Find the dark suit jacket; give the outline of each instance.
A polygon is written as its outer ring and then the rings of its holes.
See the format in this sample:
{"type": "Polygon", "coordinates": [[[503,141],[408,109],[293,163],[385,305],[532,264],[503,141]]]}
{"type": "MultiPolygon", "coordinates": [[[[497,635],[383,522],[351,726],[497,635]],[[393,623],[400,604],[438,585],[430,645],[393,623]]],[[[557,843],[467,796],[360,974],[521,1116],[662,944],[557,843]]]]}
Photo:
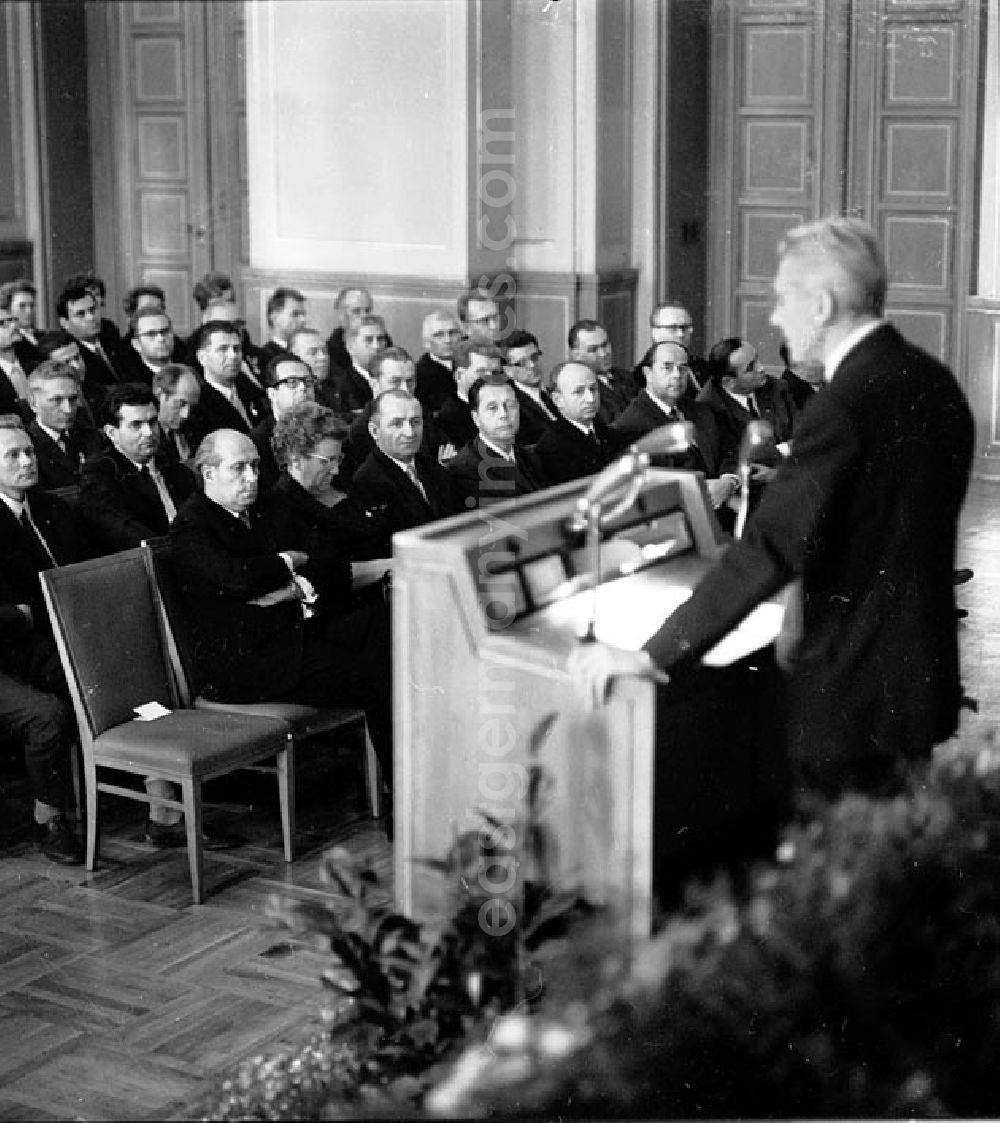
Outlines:
{"type": "MultiPolygon", "coordinates": [[[[675,406],[679,414],[694,425],[696,446],[680,455],[654,457],[653,461],[657,466],[689,469],[703,472],[709,478],[715,478],[722,473],[719,437],[711,410],[705,405],[689,399],[683,399],[675,406]]],[[[625,437],[629,445],[668,422],[663,410],[650,396],[645,387],[613,425],[614,429],[625,437]]],[[[725,471],[732,471],[733,467],[727,467],[725,471]]]]}
{"type": "Polygon", "coordinates": [[[26,338],[22,336],[14,345],[14,350],[23,370],[28,374],[42,361],[42,355],[38,348],[26,338]]]}
{"type": "Polygon", "coordinates": [[[360,504],[350,494],[331,508],[320,502],[286,473],[282,472],[271,493],[277,507],[306,529],[308,541],[319,540],[335,552],[352,560],[367,560],[391,556],[391,530],[386,505],[368,508],[360,504]]]}
{"type": "MultiPolygon", "coordinates": [[[[36,628],[42,627],[48,634],[47,615],[38,578],[39,573],[53,566],[49,559],[26,533],[5,502],[0,501],[0,577],[7,588],[11,602],[31,605],[36,628]]],[[[29,507],[34,522],[59,565],[70,564],[84,559],[87,555],[84,529],[78,514],[60,498],[34,489],[29,493],[29,507]]]]}
{"type": "Polygon", "coordinates": [[[275,340],[271,339],[257,349],[257,357],[260,375],[263,376],[267,364],[275,357],[280,354],[290,354],[289,349],[275,340]]]}
{"type": "Polygon", "coordinates": [[[273,415],[269,413],[251,429],[250,436],[257,450],[260,459],[259,470],[259,487],[263,492],[271,489],[277,480],[280,472],[271,443],[275,423],[273,415]]]}
{"type": "Polygon", "coordinates": [[[415,461],[417,472],[426,493],[426,500],[410,480],[391,459],[375,448],[355,474],[352,486],[352,494],[357,502],[369,509],[383,508],[392,533],[418,526],[457,513],[460,509],[451,478],[438,463],[418,456],[415,461]]]}
{"type": "MultiPolygon", "coordinates": [[[[250,511],[250,528],[199,492],[195,492],[182,507],[171,527],[171,563],[193,633],[195,665],[204,693],[219,700],[242,702],[279,699],[295,688],[301,676],[304,637],[302,608],[296,601],[265,607],[248,604],[250,600],[285,586],[292,576],[278,552],[283,549],[302,549],[301,543],[284,539],[279,532],[274,505],[266,496],[250,511]]],[[[332,592],[324,558],[317,556],[300,572],[311,581],[322,599],[332,592]]]]}
{"type": "MultiPolygon", "coordinates": [[[[344,458],[339,470],[339,476],[342,486],[348,485],[353,478],[354,474],[375,447],[374,441],[370,433],[369,424],[373,410],[373,402],[369,402],[350,423],[349,435],[343,447],[344,458]]],[[[433,418],[429,414],[425,405],[423,420],[423,433],[420,451],[423,456],[432,460],[437,460],[439,448],[446,442],[433,418]]]]}
{"type": "Polygon", "coordinates": [[[536,401],[515,383],[514,387],[519,407],[519,425],[516,443],[521,446],[531,446],[537,443],[559,415],[557,407],[550,401],[546,392],[542,390],[542,397],[552,414],[551,418],[536,401]]]}
{"type": "MultiPolygon", "coordinates": [[[[83,467],[80,495],[80,509],[87,527],[90,541],[97,553],[111,553],[139,546],[143,540],[166,535],[170,527],[167,515],[151,477],[109,444],[105,451],[87,460],[83,467]]],[[[175,508],[179,509],[195,489],[195,479],[189,468],[163,460],[158,465],[175,508]]]]}
{"type": "Polygon", "coordinates": [[[447,463],[446,468],[455,483],[463,510],[484,507],[536,491],[545,486],[540,463],[534,453],[528,449],[516,448],[514,464],[498,456],[477,437],[447,463]]]}
{"type": "Polygon", "coordinates": [[[109,348],[102,338],[101,343],[110,362],[104,362],[98,355],[85,345],[79,343],[78,348],[84,364],[84,381],[107,388],[116,384],[121,380],[119,374],[118,367],[121,362],[117,349],[109,348]]]}
{"type": "Polygon", "coordinates": [[[210,432],[222,428],[230,428],[249,435],[252,428],[270,413],[267,395],[241,373],[236,378],[236,390],[250,421],[248,426],[233,406],[222,395],[219,391],[206,380],[202,380],[200,400],[197,408],[191,412],[190,427],[195,446],[210,432]]]}
{"type": "Polygon", "coordinates": [[[560,418],[552,424],[534,448],[545,479],[550,486],[591,475],[600,470],[617,457],[628,443],[623,436],[597,421],[594,425],[598,440],[593,440],[564,418],[560,418]]]}
{"type": "Polygon", "coordinates": [[[781,376],[781,380],[788,391],[797,413],[800,413],[819,391],[806,381],[800,378],[792,371],[786,369],[781,376]]]}
{"type": "Polygon", "coordinates": [[[671,671],[696,660],[753,607],[795,577],[802,579],[802,635],[785,680],[789,749],[805,781],[831,789],[858,762],[922,756],[956,729],[961,694],[952,579],[957,525],[971,464],[974,437],[971,412],[953,376],[941,363],[903,339],[894,328],[883,324],[849,351],[829,385],[801,416],[791,456],[782,464],[743,536],[645,646],[659,665],[671,671]]]}
{"type": "MultiPolygon", "coordinates": [[[[19,398],[15,389],[6,372],[0,369],[0,414],[18,414],[26,424],[33,415],[29,403],[19,398]]],[[[25,369],[22,362],[22,369],[25,369]]]]}
{"type": "Polygon", "coordinates": [[[448,397],[455,393],[454,373],[425,352],[417,361],[415,368],[416,380],[415,396],[420,400],[425,410],[425,414],[435,415],[448,397]]]}
{"type": "Polygon", "coordinates": [[[598,380],[599,386],[600,405],[598,417],[604,425],[610,425],[617,419],[637,394],[642,384],[634,379],[632,372],[617,368],[613,368],[608,374],[610,384],[605,382],[601,375],[598,380]]]}
{"type": "Polygon", "coordinates": [[[357,413],[373,400],[373,394],[370,386],[366,379],[354,368],[353,363],[346,366],[331,367],[329,380],[336,394],[340,413],[357,413]]]}
{"type": "MultiPolygon", "coordinates": [[[[331,363],[331,368],[351,369],[352,363],[350,355],[346,348],[344,327],[336,327],[331,333],[326,342],[327,349],[331,363]]],[[[394,346],[389,336],[386,343],[387,347],[394,346]]]]}
{"type": "Polygon", "coordinates": [[[467,402],[458,397],[453,391],[442,405],[436,417],[438,427],[445,440],[460,449],[479,434],[472,416],[471,408],[467,402]]]}
{"type": "MultiPolygon", "coordinates": [[[[740,442],[747,425],[752,418],[750,412],[714,382],[708,382],[696,399],[712,410],[719,433],[722,459],[728,464],[738,464],[740,442]]],[[[754,395],[761,419],[769,421],[774,430],[776,444],[791,440],[796,411],[786,388],[778,379],[769,378],[754,395]]]]}
{"type": "Polygon", "coordinates": [[[87,458],[102,451],[108,444],[100,431],[82,425],[76,421],[67,434],[68,451],[64,453],[60,447],[39,425],[36,421],[32,421],[27,430],[36,452],[39,478],[37,490],[48,491],[59,488],[79,485],[82,466],[87,458]]]}

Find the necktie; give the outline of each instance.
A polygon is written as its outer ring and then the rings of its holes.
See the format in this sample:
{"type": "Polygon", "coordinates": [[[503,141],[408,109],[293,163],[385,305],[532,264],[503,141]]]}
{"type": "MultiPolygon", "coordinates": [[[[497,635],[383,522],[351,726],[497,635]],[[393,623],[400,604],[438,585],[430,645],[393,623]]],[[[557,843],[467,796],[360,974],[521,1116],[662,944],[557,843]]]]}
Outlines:
{"type": "Polygon", "coordinates": [[[145,469],[155,486],[161,503],[166,514],[168,523],[172,523],[176,515],[176,509],[168,490],[164,478],[156,465],[150,462],[145,469]]]}
{"type": "Polygon", "coordinates": [[[28,380],[18,360],[16,358],[7,373],[9,380],[18,398],[25,401],[29,400],[29,385],[28,380]]]}
{"type": "Polygon", "coordinates": [[[243,403],[236,390],[232,389],[230,396],[230,403],[233,407],[240,415],[248,428],[251,428],[251,422],[243,403]]]}
{"type": "Polygon", "coordinates": [[[747,407],[752,417],[756,419],[760,419],[760,414],[753,393],[747,397],[747,407]]]}
{"type": "Polygon", "coordinates": [[[97,341],[94,346],[94,350],[108,368],[113,372],[113,368],[107,354],[104,349],[101,343],[97,341]]]}
{"type": "Polygon", "coordinates": [[[420,480],[417,474],[414,466],[412,462],[405,467],[406,474],[419,491],[426,502],[427,500],[427,495],[423,485],[420,480]]]}
{"type": "Polygon", "coordinates": [[[50,565],[55,567],[58,563],[45,540],[34,524],[26,504],[22,510],[19,521],[27,536],[40,553],[47,561],[46,568],[50,565]]]}

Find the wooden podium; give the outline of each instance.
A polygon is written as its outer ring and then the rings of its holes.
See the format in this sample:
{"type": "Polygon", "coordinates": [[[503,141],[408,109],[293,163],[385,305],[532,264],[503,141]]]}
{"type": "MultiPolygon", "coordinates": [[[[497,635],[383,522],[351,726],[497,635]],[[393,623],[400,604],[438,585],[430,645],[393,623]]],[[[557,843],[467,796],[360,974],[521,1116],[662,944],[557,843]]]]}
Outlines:
{"type": "MultiPolygon", "coordinates": [[[[482,827],[485,814],[506,824],[522,814],[534,731],[546,720],[553,722],[535,763],[543,769],[546,793],[545,821],[557,843],[553,863],[559,887],[575,886],[592,903],[606,907],[626,939],[648,937],[651,917],[654,840],[654,751],[658,708],[663,722],[663,702],[650,682],[623,679],[605,709],[587,713],[566,670],[567,658],[583,631],[593,603],[584,585],[588,571],[582,535],[569,528],[572,514],[589,481],[583,480],[396,535],[394,540],[393,637],[395,751],[395,884],[398,903],[407,914],[426,919],[442,912],[449,887],[443,875],[424,863],[444,858],[457,835],[482,827]]],[[[687,595],[725,546],[699,474],[655,469],[632,507],[604,531],[601,583],[598,592],[598,639],[636,648],[687,595]]],[[[718,666],[730,665],[768,644],[775,636],[781,608],[747,620],[710,655],[718,666]]],[[[726,680],[723,710],[731,711],[732,683],[726,680]]],[[[503,896],[503,869],[490,874],[503,896]]]]}

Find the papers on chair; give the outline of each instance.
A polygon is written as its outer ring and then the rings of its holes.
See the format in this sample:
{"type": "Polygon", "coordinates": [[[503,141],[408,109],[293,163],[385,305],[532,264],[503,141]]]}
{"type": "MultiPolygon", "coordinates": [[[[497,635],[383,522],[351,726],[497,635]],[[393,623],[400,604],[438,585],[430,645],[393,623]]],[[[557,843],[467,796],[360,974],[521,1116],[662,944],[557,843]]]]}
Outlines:
{"type": "Polygon", "coordinates": [[[136,715],[137,719],[143,721],[152,721],[158,718],[169,715],[171,711],[158,702],[154,701],[135,707],[133,711],[136,715]]]}

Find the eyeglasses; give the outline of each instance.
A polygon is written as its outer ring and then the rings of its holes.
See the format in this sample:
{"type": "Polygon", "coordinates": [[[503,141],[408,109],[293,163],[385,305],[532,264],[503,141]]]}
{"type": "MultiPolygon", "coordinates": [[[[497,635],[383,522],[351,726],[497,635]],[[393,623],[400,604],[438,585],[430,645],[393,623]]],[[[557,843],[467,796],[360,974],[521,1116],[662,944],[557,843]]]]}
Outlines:
{"type": "Polygon", "coordinates": [[[661,324],[653,325],[655,329],[660,330],[685,331],[693,330],[693,323],[689,322],[685,323],[661,324]]]}
{"type": "Polygon", "coordinates": [[[150,329],[140,332],[138,334],[140,338],[146,338],[165,337],[171,334],[173,328],[167,327],[166,328],[150,329]]]}
{"type": "Polygon", "coordinates": [[[291,389],[310,388],[314,388],[317,380],[311,376],[291,376],[286,378],[277,380],[274,384],[274,388],[282,386],[287,386],[291,389]]]}
{"type": "Polygon", "coordinates": [[[531,367],[543,357],[543,353],[539,351],[529,356],[524,356],[516,360],[508,359],[506,365],[520,367],[531,367]]]}
{"type": "Polygon", "coordinates": [[[343,453],[339,453],[333,456],[324,456],[317,453],[311,452],[306,454],[307,458],[315,459],[326,464],[336,464],[342,462],[344,458],[343,453]]]}

